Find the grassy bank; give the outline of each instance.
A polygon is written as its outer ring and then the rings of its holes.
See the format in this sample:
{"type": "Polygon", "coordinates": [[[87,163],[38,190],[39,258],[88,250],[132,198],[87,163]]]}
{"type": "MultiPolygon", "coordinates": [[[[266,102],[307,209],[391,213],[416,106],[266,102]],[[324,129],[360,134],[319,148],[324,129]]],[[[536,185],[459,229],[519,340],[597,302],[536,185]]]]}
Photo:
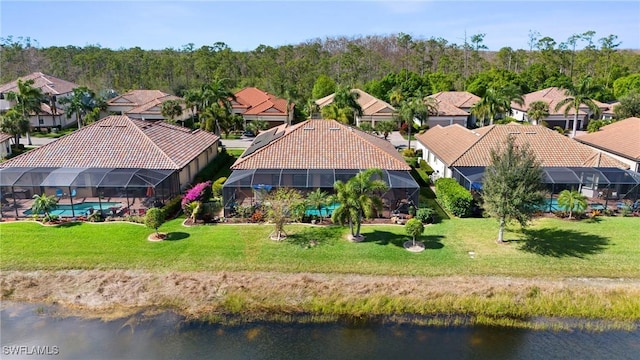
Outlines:
{"type": "Polygon", "coordinates": [[[596,222],[571,222],[551,218],[539,219],[527,230],[514,228],[507,233],[508,245],[496,245],[497,225],[494,219],[452,219],[428,226],[421,239],[428,249],[418,254],[408,252],[401,246],[408,238],[401,226],[364,225],[365,243],[352,243],[345,240],[347,228],[288,225],[289,238],[281,243],[268,240],[271,225],[225,225],[182,227],[180,218],[164,224],[160,230],[169,233],[170,240],[158,243],[145,240],[151,231],[143,226],[120,223],[93,224],[81,223],[58,227],[44,227],[34,222],[0,223],[0,275],[3,298],[21,301],[52,301],[89,307],[170,307],[199,318],[215,318],[224,314],[243,314],[250,317],[266,318],[275,314],[306,314],[331,318],[345,316],[361,317],[415,314],[446,325],[465,323],[541,328],[535,317],[551,317],[612,320],[615,328],[634,327],[640,319],[640,245],[637,236],[638,218],[601,218],[596,222]]]}

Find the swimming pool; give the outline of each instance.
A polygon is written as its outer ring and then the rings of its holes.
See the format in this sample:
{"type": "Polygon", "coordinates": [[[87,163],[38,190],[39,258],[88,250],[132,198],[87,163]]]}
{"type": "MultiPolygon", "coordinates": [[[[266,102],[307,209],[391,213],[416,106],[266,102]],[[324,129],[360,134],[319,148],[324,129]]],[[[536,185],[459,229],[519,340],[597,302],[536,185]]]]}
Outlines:
{"type": "Polygon", "coordinates": [[[318,208],[307,208],[305,212],[305,215],[310,216],[319,216],[326,217],[331,216],[332,212],[337,208],[338,208],[340,204],[338,203],[334,203],[330,205],[322,208],[321,213],[316,209],[318,208]]]}
{"type": "MultiPolygon", "coordinates": [[[[564,211],[564,209],[558,205],[558,202],[556,198],[546,198],[543,206],[539,208],[542,211],[549,212],[564,211]]],[[[576,206],[574,206],[574,210],[578,210],[576,206]]]]}
{"type": "MultiPolygon", "coordinates": [[[[113,207],[123,207],[125,204],[118,202],[81,202],[83,203],[72,204],[74,205],[68,204],[58,205],[56,209],[50,212],[51,215],[56,215],[62,217],[68,217],[88,215],[90,209],[99,210],[101,207],[103,211],[107,211],[113,207]]],[[[29,210],[25,210],[23,214],[28,216],[33,214],[32,209],[27,209],[29,210]]]]}

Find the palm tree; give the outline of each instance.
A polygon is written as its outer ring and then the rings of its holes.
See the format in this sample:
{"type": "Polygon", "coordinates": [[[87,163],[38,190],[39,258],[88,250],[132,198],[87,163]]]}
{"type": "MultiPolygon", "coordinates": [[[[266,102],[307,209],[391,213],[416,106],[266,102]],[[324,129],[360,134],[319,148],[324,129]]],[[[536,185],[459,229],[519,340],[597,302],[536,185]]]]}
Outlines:
{"type": "Polygon", "coordinates": [[[498,115],[505,114],[509,114],[511,111],[511,103],[514,102],[521,105],[525,102],[518,87],[510,85],[498,90],[491,88],[487,89],[484,96],[471,108],[471,112],[479,119],[483,119],[483,126],[484,124],[484,119],[489,118],[489,125],[493,125],[495,119],[498,115]]]}
{"type": "Polygon", "coordinates": [[[333,104],[339,109],[348,109],[347,113],[349,118],[348,123],[353,124],[355,123],[355,116],[360,117],[363,115],[363,111],[361,107],[358,102],[359,95],[357,92],[349,90],[349,88],[345,86],[338,86],[334,95],[333,104]],[[354,120],[352,123],[352,118],[354,120]]]}
{"type": "Polygon", "coordinates": [[[428,117],[428,113],[429,111],[426,104],[424,100],[418,97],[414,97],[406,100],[402,103],[399,110],[398,115],[402,121],[406,122],[408,127],[408,148],[411,149],[411,131],[413,127],[415,117],[416,118],[423,118],[428,117]]]}
{"type": "Polygon", "coordinates": [[[392,132],[397,130],[397,126],[395,122],[391,121],[382,121],[376,123],[375,128],[376,131],[383,134],[385,140],[387,140],[389,134],[392,132]]]}
{"type": "Polygon", "coordinates": [[[427,121],[430,115],[437,115],[438,113],[438,104],[437,99],[427,96],[423,98],[425,112],[421,114],[417,114],[417,118],[420,120],[421,126],[425,126],[424,125],[427,121]]]}
{"type": "Polygon", "coordinates": [[[559,111],[565,105],[564,115],[567,120],[565,128],[568,128],[568,116],[570,111],[574,110],[574,118],[571,137],[575,137],[577,129],[578,113],[581,105],[585,105],[588,107],[590,114],[599,114],[600,110],[591,97],[598,91],[601,90],[601,86],[592,84],[592,79],[587,76],[580,81],[577,86],[571,84],[564,88],[566,98],[563,99],[556,104],[555,111],[559,111]]]}
{"type": "Polygon", "coordinates": [[[80,129],[83,123],[83,116],[97,108],[105,108],[106,103],[100,99],[98,99],[93,91],[86,87],[79,87],[73,89],[71,96],[60,99],[60,104],[64,105],[68,120],[74,114],[76,114],[78,130],[80,129]]]}
{"type": "Polygon", "coordinates": [[[336,202],[340,204],[334,211],[332,215],[332,221],[342,224],[348,221],[352,239],[357,240],[363,238],[360,234],[362,217],[370,218],[383,208],[382,200],[376,193],[389,189],[387,185],[382,179],[375,179],[375,177],[382,178],[382,170],[377,168],[372,168],[360,172],[350,179],[345,183],[339,180],[333,185],[336,192],[336,202]]]}
{"type": "MultiPolygon", "coordinates": [[[[33,87],[34,83],[33,78],[26,81],[18,80],[17,82],[18,92],[11,91],[7,93],[7,100],[12,101],[16,103],[16,109],[27,121],[29,124],[29,116],[33,114],[38,115],[41,111],[41,102],[46,99],[40,88],[33,87]]],[[[26,132],[28,140],[28,145],[32,144],[30,136],[30,125],[26,132]]]]}
{"type": "Polygon", "coordinates": [[[44,213],[44,218],[47,219],[50,217],[49,213],[57,207],[57,199],[55,195],[48,196],[44,193],[40,195],[36,194],[33,197],[34,200],[32,206],[32,212],[35,216],[40,213],[44,213]]]}
{"type": "Polygon", "coordinates": [[[547,102],[543,101],[536,101],[531,103],[527,112],[527,115],[529,119],[533,120],[534,125],[539,125],[541,120],[545,118],[549,115],[549,106],[547,102]]]}
{"type": "Polygon", "coordinates": [[[179,117],[183,114],[182,102],[180,100],[172,99],[173,100],[168,100],[162,103],[161,110],[161,114],[166,118],[170,120],[174,120],[179,117]]]}
{"type": "Polygon", "coordinates": [[[580,212],[584,211],[587,206],[587,197],[583,195],[577,190],[564,190],[560,192],[557,200],[560,207],[569,212],[569,219],[572,219],[572,211],[580,212]]]}
{"type": "Polygon", "coordinates": [[[318,210],[320,217],[321,223],[324,219],[322,213],[322,209],[326,208],[329,205],[330,197],[328,193],[323,191],[319,188],[317,188],[311,192],[307,196],[307,204],[312,207],[318,210]]]}
{"type": "Polygon", "coordinates": [[[321,115],[323,119],[336,120],[344,124],[349,124],[351,119],[350,110],[347,108],[340,108],[334,103],[324,106],[321,110],[321,115]]]}
{"type": "Polygon", "coordinates": [[[318,106],[313,99],[308,99],[305,107],[305,111],[307,114],[308,118],[313,118],[313,114],[317,112],[318,112],[318,106]]]}
{"type": "Polygon", "coordinates": [[[210,108],[216,108],[209,114],[215,114],[215,133],[219,135],[220,133],[219,118],[227,115],[231,115],[232,109],[231,100],[235,100],[235,95],[226,86],[226,79],[215,79],[209,84],[202,85],[201,94],[199,107],[201,111],[210,108]]]}

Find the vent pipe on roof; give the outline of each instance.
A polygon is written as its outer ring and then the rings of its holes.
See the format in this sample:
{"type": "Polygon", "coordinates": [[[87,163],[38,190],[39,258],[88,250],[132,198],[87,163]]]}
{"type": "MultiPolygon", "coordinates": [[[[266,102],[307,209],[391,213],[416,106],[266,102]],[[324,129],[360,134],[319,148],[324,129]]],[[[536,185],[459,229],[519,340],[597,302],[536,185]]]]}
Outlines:
{"type": "Polygon", "coordinates": [[[316,128],[312,127],[307,127],[303,128],[303,130],[313,130],[316,128]]]}

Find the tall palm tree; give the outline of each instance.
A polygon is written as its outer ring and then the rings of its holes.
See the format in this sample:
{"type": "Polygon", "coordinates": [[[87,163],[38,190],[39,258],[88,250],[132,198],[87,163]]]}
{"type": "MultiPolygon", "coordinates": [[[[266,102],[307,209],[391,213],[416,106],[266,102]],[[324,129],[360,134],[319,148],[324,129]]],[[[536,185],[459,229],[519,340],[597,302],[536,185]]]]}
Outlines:
{"type": "Polygon", "coordinates": [[[471,112],[479,119],[483,119],[483,126],[484,124],[484,119],[489,118],[489,125],[493,125],[495,119],[498,115],[505,114],[509,114],[511,111],[511,103],[515,102],[516,103],[522,105],[524,101],[519,88],[513,85],[509,85],[499,90],[492,88],[487,89],[484,96],[471,108],[471,112]]]}
{"type": "Polygon", "coordinates": [[[361,228],[361,222],[363,217],[369,218],[374,216],[376,212],[381,210],[383,205],[382,200],[377,193],[388,190],[387,184],[382,180],[382,170],[377,168],[372,168],[360,172],[345,183],[339,180],[333,185],[336,192],[336,202],[340,204],[334,211],[332,215],[332,221],[342,224],[348,221],[351,233],[351,238],[356,240],[361,238],[360,232],[361,228]]]}
{"type": "MultiPolygon", "coordinates": [[[[25,81],[19,80],[17,82],[18,91],[16,92],[11,91],[7,93],[7,100],[15,102],[17,111],[29,122],[29,115],[38,115],[41,111],[41,102],[46,99],[41,89],[33,87],[34,83],[33,78],[25,81]]],[[[30,136],[30,125],[26,132],[28,140],[28,145],[32,144],[30,136]]]]}
{"type": "Polygon", "coordinates": [[[422,114],[418,114],[418,116],[417,116],[421,123],[421,127],[422,125],[423,127],[428,120],[429,116],[433,115],[437,115],[438,111],[438,104],[437,99],[433,98],[434,97],[424,96],[423,99],[425,112],[422,114]]]}
{"type": "Polygon", "coordinates": [[[581,105],[587,106],[590,114],[599,114],[600,110],[593,100],[594,94],[601,90],[601,86],[592,83],[592,78],[587,76],[579,81],[578,85],[576,86],[572,84],[563,88],[566,97],[557,103],[555,107],[555,111],[559,111],[565,105],[564,115],[567,120],[566,128],[568,128],[568,116],[570,111],[574,110],[574,118],[571,137],[575,137],[577,129],[578,113],[581,105]]]}
{"type": "Polygon", "coordinates": [[[338,107],[335,103],[332,103],[323,107],[321,110],[321,114],[323,119],[333,119],[345,124],[350,124],[351,115],[352,114],[350,110],[346,108],[342,108],[338,107]]]}
{"type": "Polygon", "coordinates": [[[539,125],[541,120],[545,118],[549,115],[549,104],[544,101],[536,101],[531,103],[527,112],[527,115],[529,119],[533,120],[534,125],[539,125]]]}
{"type": "Polygon", "coordinates": [[[77,124],[79,130],[83,123],[83,116],[97,108],[106,108],[105,103],[100,99],[98,99],[95,93],[87,87],[79,87],[73,89],[71,96],[60,99],[60,104],[64,105],[68,120],[74,114],[76,114],[77,124]]]}
{"type": "Polygon", "coordinates": [[[17,148],[19,141],[19,136],[29,131],[30,124],[28,119],[23,116],[16,108],[12,108],[0,116],[0,130],[8,134],[13,135],[15,147],[17,148]]]}
{"type": "Polygon", "coordinates": [[[560,207],[569,212],[569,219],[571,219],[573,211],[580,212],[584,211],[587,206],[587,197],[583,195],[577,190],[564,190],[560,192],[557,200],[560,207]]]}
{"type": "Polygon", "coordinates": [[[200,90],[201,92],[199,108],[202,111],[209,108],[215,108],[208,114],[210,115],[214,114],[215,126],[215,133],[219,135],[220,131],[219,121],[220,117],[231,115],[232,109],[231,100],[235,100],[235,94],[228,89],[226,85],[226,79],[214,79],[211,83],[203,85],[200,90]]]}
{"type": "Polygon", "coordinates": [[[428,117],[429,110],[425,102],[422,98],[418,97],[413,97],[406,100],[402,103],[398,112],[398,115],[402,121],[406,122],[408,129],[408,148],[411,148],[411,134],[414,122],[414,119],[418,118],[421,119],[428,117]]]}

